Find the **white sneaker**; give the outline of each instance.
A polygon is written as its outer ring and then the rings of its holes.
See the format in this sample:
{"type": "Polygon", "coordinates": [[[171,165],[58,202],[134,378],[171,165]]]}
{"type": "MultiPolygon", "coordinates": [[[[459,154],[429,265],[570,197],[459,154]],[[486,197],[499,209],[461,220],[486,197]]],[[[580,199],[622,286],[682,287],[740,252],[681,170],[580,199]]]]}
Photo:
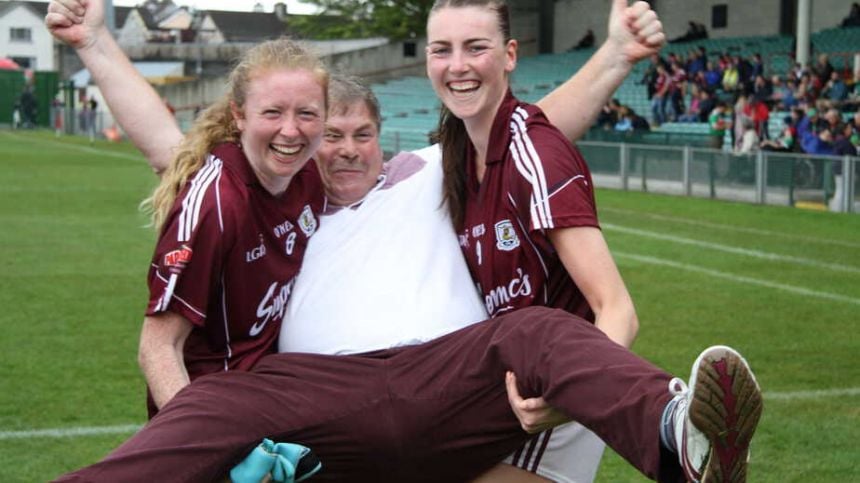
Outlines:
{"type": "Polygon", "coordinates": [[[674,429],[679,458],[686,477],[690,482],[717,483],[727,482],[738,483],[745,482],[749,455],[749,444],[760,418],[763,406],[760,388],[746,361],[739,353],[727,346],[712,346],[701,353],[693,365],[688,387],[680,378],[670,380],[670,390],[678,400],[674,413],[674,429]]]}

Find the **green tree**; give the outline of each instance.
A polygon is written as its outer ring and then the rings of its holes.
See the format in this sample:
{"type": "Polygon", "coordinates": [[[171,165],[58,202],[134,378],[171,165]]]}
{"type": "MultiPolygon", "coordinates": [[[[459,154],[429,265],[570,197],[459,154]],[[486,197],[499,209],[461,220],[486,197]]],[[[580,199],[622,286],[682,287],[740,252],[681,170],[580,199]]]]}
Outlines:
{"type": "Polygon", "coordinates": [[[320,14],[311,16],[295,16],[290,19],[290,27],[304,37],[322,39],[347,38],[362,38],[382,36],[394,39],[403,39],[425,35],[426,20],[434,0],[310,0],[302,2],[319,7],[320,14]]]}

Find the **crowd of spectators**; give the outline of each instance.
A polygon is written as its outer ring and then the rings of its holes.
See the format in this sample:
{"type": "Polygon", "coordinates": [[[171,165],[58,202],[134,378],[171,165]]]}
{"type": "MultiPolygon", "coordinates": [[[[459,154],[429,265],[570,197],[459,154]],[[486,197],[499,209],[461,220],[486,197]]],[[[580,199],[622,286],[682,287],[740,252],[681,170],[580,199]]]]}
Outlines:
{"type": "Polygon", "coordinates": [[[721,132],[730,131],[733,149],[737,152],[748,152],[758,149],[773,149],[804,152],[812,154],[858,154],[860,147],[860,124],[854,116],[854,122],[842,122],[860,106],[860,73],[851,74],[834,68],[827,54],[820,54],[808,69],[796,63],[788,72],[767,76],[762,56],[757,53],[748,58],[727,52],[709,56],[704,47],[699,46],[691,50],[686,57],[671,53],[666,58],[654,55],[641,83],[646,85],[651,107],[652,127],[668,122],[709,122],[714,147],[718,146],[716,136],[721,132]],[[791,112],[784,119],[785,124],[777,139],[769,139],[768,126],[772,112],[791,112]]]}

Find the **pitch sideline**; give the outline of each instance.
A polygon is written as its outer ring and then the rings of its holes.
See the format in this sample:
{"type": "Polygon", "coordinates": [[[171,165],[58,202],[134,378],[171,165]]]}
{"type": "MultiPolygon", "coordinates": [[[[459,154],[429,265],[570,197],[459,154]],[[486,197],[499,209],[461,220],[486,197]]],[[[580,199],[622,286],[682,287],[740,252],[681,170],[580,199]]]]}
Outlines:
{"type": "Polygon", "coordinates": [[[809,236],[799,235],[764,229],[740,226],[697,220],[676,216],[662,215],[612,207],[601,207],[598,211],[605,212],[612,212],[627,215],[633,215],[646,218],[701,227],[758,235],[796,240],[811,243],[848,247],[849,248],[860,248],[860,243],[841,240],[835,240],[809,236]]]}
{"type": "Polygon", "coordinates": [[[610,223],[602,223],[601,226],[606,230],[655,239],[720,251],[733,254],[747,256],[767,260],[785,262],[809,266],[820,269],[854,273],[860,273],[860,268],[850,265],[830,263],[799,257],[787,255],[782,255],[762,250],[742,248],[672,235],[658,233],[646,230],[627,227],[610,223]]]}

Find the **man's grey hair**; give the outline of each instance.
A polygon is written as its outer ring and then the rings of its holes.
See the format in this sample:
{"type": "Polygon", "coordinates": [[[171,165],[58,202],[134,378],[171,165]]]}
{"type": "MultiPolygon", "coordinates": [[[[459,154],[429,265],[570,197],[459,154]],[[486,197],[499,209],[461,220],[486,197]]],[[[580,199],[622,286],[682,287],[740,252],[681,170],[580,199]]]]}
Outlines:
{"type": "Polygon", "coordinates": [[[359,102],[364,102],[378,130],[381,130],[381,119],[379,103],[375,95],[369,86],[362,80],[356,76],[340,74],[334,74],[330,77],[328,94],[329,98],[329,115],[342,115],[347,113],[353,105],[359,102]]]}

